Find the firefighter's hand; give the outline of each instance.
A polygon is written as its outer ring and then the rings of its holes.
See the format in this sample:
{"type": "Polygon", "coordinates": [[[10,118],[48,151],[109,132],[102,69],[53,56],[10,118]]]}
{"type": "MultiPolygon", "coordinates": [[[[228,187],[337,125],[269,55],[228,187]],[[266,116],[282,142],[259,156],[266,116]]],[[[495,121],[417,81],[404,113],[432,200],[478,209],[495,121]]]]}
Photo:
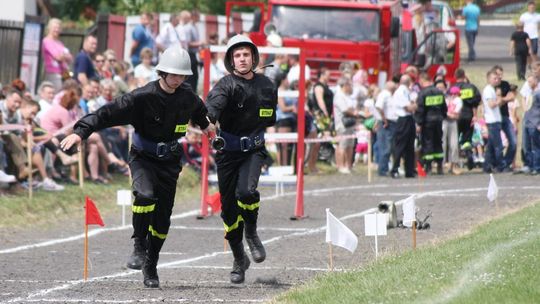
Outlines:
{"type": "Polygon", "coordinates": [[[82,141],[81,137],[79,135],[75,134],[71,134],[64,138],[60,144],[60,148],[64,151],[65,151],[69,150],[72,146],[76,145],[78,146],[82,141]]]}
{"type": "Polygon", "coordinates": [[[208,136],[214,134],[215,134],[216,130],[216,128],[214,124],[210,123],[209,123],[208,127],[202,130],[203,133],[208,136]]]}

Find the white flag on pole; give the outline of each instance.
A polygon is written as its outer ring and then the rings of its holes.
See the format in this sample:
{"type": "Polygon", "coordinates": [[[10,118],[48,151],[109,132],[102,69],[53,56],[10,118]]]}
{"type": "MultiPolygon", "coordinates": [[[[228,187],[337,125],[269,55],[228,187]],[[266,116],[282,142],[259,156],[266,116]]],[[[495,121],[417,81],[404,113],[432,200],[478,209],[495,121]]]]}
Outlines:
{"type": "Polygon", "coordinates": [[[338,246],[342,247],[348,250],[352,253],[354,252],[356,248],[358,243],[358,239],[356,235],[345,225],[331,213],[327,207],[326,211],[327,219],[326,242],[338,246]]]}
{"type": "Polygon", "coordinates": [[[491,202],[495,201],[498,195],[498,189],[497,185],[493,176],[493,174],[490,174],[490,179],[487,192],[487,197],[490,202],[491,202]]]}
{"type": "Polygon", "coordinates": [[[403,203],[402,207],[403,211],[403,226],[410,228],[413,226],[412,222],[417,220],[416,219],[416,209],[414,195],[408,197],[403,203]]]}

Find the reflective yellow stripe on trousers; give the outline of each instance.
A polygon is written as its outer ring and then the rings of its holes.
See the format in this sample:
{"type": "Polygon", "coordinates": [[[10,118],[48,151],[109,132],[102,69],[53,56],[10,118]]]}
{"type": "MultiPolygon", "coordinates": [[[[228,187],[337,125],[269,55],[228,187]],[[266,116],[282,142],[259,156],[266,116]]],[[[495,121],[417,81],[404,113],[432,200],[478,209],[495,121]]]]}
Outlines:
{"type": "Polygon", "coordinates": [[[132,208],[132,212],[135,213],[148,213],[154,211],[155,207],[155,204],[151,204],[153,205],[143,206],[137,206],[133,205],[132,208]]]}
{"type": "Polygon", "coordinates": [[[224,226],[225,230],[227,233],[232,231],[233,230],[237,229],[239,225],[239,223],[243,221],[243,219],[241,215],[238,215],[236,222],[233,225],[229,226],[227,226],[224,222],[224,226]]]}
{"type": "Polygon", "coordinates": [[[153,229],[152,225],[150,225],[149,228],[149,232],[151,232],[151,235],[160,239],[166,239],[167,235],[168,234],[161,234],[157,232],[157,231],[153,229]]]}
{"type": "Polygon", "coordinates": [[[246,204],[241,203],[243,202],[237,201],[238,206],[243,209],[252,211],[260,207],[260,202],[259,202],[250,205],[246,204]]]}

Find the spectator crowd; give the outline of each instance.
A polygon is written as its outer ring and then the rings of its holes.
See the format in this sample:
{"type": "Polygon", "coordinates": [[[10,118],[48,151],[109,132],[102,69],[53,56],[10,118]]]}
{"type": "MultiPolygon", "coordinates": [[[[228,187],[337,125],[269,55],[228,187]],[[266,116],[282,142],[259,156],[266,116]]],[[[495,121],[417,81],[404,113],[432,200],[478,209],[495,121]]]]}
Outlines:
{"type": "MultiPolygon", "coordinates": [[[[506,172],[539,174],[540,167],[540,63],[529,59],[526,69],[527,58],[534,55],[537,41],[524,34],[521,22],[511,40],[511,51],[516,54],[517,74],[525,82],[516,86],[505,81],[502,67],[497,65],[487,71],[485,85],[480,89],[470,82],[464,69],[460,68],[453,75],[437,74],[434,78],[410,65],[402,75],[396,75],[381,86],[371,82],[368,73],[359,62],[342,62],[337,69],[305,67],[305,138],[330,138],[326,141],[308,143],[306,166],[308,175],[318,173],[317,162],[323,160],[335,165],[339,174],[350,174],[354,166],[367,163],[371,157],[379,175],[395,178],[417,176],[418,164],[429,174],[461,174],[464,169],[480,168],[484,172],[506,172]],[[431,110],[429,96],[442,96],[436,125],[425,114],[431,110]],[[516,156],[519,152],[524,166],[516,167],[516,156]],[[518,135],[522,138],[522,149],[517,151],[518,135]]],[[[171,46],[179,46],[189,51],[194,75],[188,81],[194,91],[198,92],[200,60],[199,50],[206,45],[226,44],[227,38],[220,41],[217,33],[202,41],[194,24],[198,19],[198,12],[184,11],[171,15],[169,22],[156,34],[153,29],[153,14],[143,13],[132,35],[133,41],[130,50],[130,62],[119,59],[113,49],[97,52],[97,37],[87,34],[79,54],[71,54],[61,41],[62,21],[54,18],[49,21],[42,45],[44,76],[35,96],[27,90],[25,83],[18,78],[3,86],[0,95],[1,124],[0,151],[0,184],[39,188],[48,191],[62,191],[65,184],[78,184],[77,151],[63,151],[58,148],[59,142],[71,132],[71,127],[81,117],[115,101],[115,97],[158,79],[154,65],[161,52],[171,46]],[[26,182],[31,173],[39,176],[31,186],[26,182]],[[23,126],[31,126],[33,137],[29,137],[23,126]],[[30,171],[27,163],[30,159],[35,170],[30,171]]],[[[108,128],[91,136],[82,147],[84,178],[94,183],[109,184],[114,173],[128,175],[128,126],[108,128]]],[[[276,124],[267,132],[278,133],[297,132],[298,97],[287,92],[299,90],[300,65],[298,55],[261,55],[261,64],[268,67],[259,70],[271,79],[279,92],[276,124]]],[[[184,153],[184,164],[200,171],[201,161],[200,136],[193,132],[181,140],[184,153]]],[[[267,143],[267,149],[275,153],[275,164],[283,166],[292,165],[295,158],[295,144],[285,142],[267,143]]],[[[227,72],[223,63],[223,54],[213,53],[210,58],[210,86],[214,85],[227,72]]],[[[268,47],[282,47],[280,36],[272,34],[267,37],[268,47]]]]}

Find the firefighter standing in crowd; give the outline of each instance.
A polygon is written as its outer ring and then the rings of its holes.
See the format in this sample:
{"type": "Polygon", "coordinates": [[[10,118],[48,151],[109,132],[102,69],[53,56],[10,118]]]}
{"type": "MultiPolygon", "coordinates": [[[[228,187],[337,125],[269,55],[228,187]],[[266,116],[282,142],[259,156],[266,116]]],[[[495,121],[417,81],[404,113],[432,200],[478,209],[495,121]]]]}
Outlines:
{"type": "Polygon", "coordinates": [[[460,87],[460,97],[463,102],[463,104],[458,121],[458,134],[460,134],[460,140],[459,145],[461,150],[466,152],[467,159],[467,166],[470,171],[474,168],[472,137],[474,130],[474,125],[477,115],[477,108],[481,100],[481,95],[478,89],[475,85],[470,83],[463,69],[459,68],[455,72],[456,81],[455,86],[460,87]]]}
{"type": "Polygon", "coordinates": [[[425,172],[430,174],[432,167],[432,163],[434,160],[437,164],[437,174],[443,174],[443,162],[444,156],[442,144],[442,124],[447,115],[447,107],[444,92],[435,87],[426,72],[420,75],[420,84],[422,89],[419,93],[416,101],[417,107],[414,117],[417,127],[417,133],[421,133],[421,151],[425,172]]]}
{"type": "Polygon", "coordinates": [[[263,162],[270,157],[264,146],[264,132],[267,127],[274,125],[276,117],[277,92],[272,82],[266,76],[253,72],[259,62],[259,54],[257,48],[247,36],[236,35],[228,41],[224,64],[230,75],[225,76],[214,86],[207,99],[208,116],[212,123],[220,122],[218,134],[224,138],[226,143],[223,151],[216,154],[216,159],[219,190],[221,194],[222,210],[221,216],[224,222],[225,236],[233,253],[234,261],[230,279],[232,283],[242,283],[245,279],[245,271],[250,267],[250,260],[244,251],[243,234],[245,229],[245,237],[254,262],[259,263],[265,260],[266,255],[265,250],[257,234],[257,220],[260,201],[260,195],[257,188],[263,162]]]}
{"type": "Polygon", "coordinates": [[[135,198],[132,208],[133,214],[133,227],[134,251],[127,264],[127,268],[142,269],[145,287],[159,288],[159,280],[156,268],[160,251],[168,233],[178,177],[181,170],[181,150],[178,139],[185,135],[190,120],[201,128],[207,134],[214,131],[214,127],[206,118],[207,110],[202,102],[185,82],[186,78],[192,74],[189,53],[178,47],[172,47],[165,50],[156,69],[161,78],[118,98],[113,102],[102,107],[94,113],[84,116],[74,126],[74,132],[62,141],[61,148],[65,150],[87,138],[94,132],[113,126],[130,124],[134,127],[133,142],[130,153],[130,167],[133,179],[132,187],[135,198]]]}

